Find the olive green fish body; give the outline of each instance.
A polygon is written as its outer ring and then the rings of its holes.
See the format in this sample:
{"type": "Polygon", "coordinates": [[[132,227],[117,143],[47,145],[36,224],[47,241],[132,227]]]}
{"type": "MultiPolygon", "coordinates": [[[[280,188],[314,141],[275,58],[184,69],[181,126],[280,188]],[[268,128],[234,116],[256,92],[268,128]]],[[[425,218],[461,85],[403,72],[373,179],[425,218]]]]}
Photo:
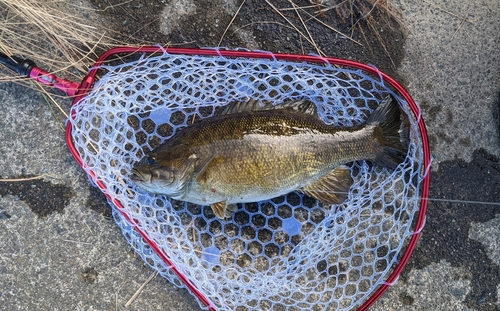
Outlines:
{"type": "Polygon", "coordinates": [[[238,111],[208,118],[195,123],[180,131],[138,163],[134,169],[136,183],[145,190],[169,195],[176,199],[204,205],[211,204],[218,217],[224,217],[228,205],[243,202],[254,202],[268,199],[298,190],[328,203],[339,203],[345,199],[346,195],[333,192],[347,192],[352,183],[349,171],[341,165],[358,160],[369,160],[390,166],[397,165],[405,155],[406,133],[402,126],[401,111],[393,104],[382,112],[374,112],[365,125],[349,128],[344,128],[327,125],[315,115],[315,111],[307,113],[289,108],[260,109],[249,111],[238,111]],[[382,123],[389,117],[396,119],[390,121],[392,139],[391,155],[387,157],[384,150],[385,138],[382,123]]]}

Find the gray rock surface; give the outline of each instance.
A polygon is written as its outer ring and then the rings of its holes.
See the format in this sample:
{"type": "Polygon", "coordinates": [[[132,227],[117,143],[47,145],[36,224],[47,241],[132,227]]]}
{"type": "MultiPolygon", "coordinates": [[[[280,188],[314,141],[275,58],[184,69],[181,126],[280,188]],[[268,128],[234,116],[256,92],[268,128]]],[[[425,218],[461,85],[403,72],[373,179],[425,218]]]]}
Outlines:
{"type": "MultiPolygon", "coordinates": [[[[389,55],[369,30],[355,35],[363,47],[317,24],[310,24],[311,36],[325,54],[370,63],[394,76],[404,84],[421,107],[430,134],[433,157],[433,179],[427,224],[414,255],[397,283],[373,306],[371,310],[500,310],[499,233],[500,154],[499,123],[500,105],[500,5],[498,0],[464,1],[419,1],[396,0],[395,4],[403,11],[404,32],[393,23],[392,27],[377,25],[389,55]],[[493,202],[497,205],[478,203],[483,201],[493,202]],[[367,42],[373,45],[370,52],[367,42]]],[[[11,82],[0,81],[0,179],[45,175],[42,179],[17,182],[0,182],[0,310],[200,310],[198,304],[187,290],[177,288],[160,277],[155,277],[130,306],[124,307],[127,301],[153,272],[132,250],[111,218],[109,208],[103,195],[89,185],[87,178],[68,152],[62,128],[65,117],[56,111],[57,120],[42,96],[33,88],[11,82]]],[[[193,46],[216,46],[240,2],[218,0],[200,1],[177,0],[165,1],[136,1],[113,7],[106,1],[94,0],[90,2],[99,12],[84,11],[94,26],[122,34],[119,38],[133,45],[138,37],[143,41],[182,44],[193,46]]],[[[286,21],[270,9],[264,1],[248,0],[222,42],[223,46],[270,50],[274,52],[319,53],[306,40],[288,27],[286,21]]],[[[59,99],[63,109],[69,111],[70,99],[59,99]]],[[[281,6],[290,6],[288,2],[277,2],[281,6]]]]}

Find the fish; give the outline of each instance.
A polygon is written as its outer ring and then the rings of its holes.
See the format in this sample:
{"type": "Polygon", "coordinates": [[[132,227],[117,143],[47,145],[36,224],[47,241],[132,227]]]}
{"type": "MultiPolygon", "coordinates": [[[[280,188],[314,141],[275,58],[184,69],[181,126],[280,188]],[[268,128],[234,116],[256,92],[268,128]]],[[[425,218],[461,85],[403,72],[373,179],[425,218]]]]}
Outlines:
{"type": "Polygon", "coordinates": [[[215,215],[222,219],[229,218],[236,209],[236,203],[259,202],[297,191],[328,204],[339,204],[345,201],[353,181],[348,164],[357,161],[365,160],[384,167],[395,168],[405,160],[409,146],[410,122],[392,95],[387,95],[363,124],[351,127],[341,127],[327,124],[319,118],[316,105],[308,100],[298,100],[275,104],[254,99],[230,103],[219,113],[196,122],[181,129],[159,146],[147,154],[132,167],[130,179],[138,188],[150,193],[166,195],[174,199],[202,205],[210,205],[215,215]]]}

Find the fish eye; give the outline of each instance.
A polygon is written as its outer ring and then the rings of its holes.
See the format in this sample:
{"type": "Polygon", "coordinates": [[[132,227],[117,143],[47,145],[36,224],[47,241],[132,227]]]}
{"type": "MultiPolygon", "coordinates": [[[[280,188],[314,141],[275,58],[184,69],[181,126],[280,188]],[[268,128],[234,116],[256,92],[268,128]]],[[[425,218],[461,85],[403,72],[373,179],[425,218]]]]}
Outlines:
{"type": "Polygon", "coordinates": [[[146,161],[147,165],[151,165],[155,164],[156,160],[154,157],[148,157],[146,161]]]}

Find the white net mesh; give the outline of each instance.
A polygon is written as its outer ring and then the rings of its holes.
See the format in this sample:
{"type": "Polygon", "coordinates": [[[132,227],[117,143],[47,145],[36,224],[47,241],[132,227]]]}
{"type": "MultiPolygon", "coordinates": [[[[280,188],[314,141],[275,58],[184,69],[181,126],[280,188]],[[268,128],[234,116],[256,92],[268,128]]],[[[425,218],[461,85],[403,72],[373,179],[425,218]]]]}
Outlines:
{"type": "Polygon", "coordinates": [[[103,67],[106,71],[90,93],[72,108],[72,131],[74,144],[85,164],[84,168],[103,182],[111,199],[123,203],[122,213],[115,211],[115,218],[128,241],[141,257],[163,276],[179,286],[184,285],[122,215],[127,215],[170,259],[175,266],[218,310],[348,310],[361,305],[388,277],[394,269],[414,230],[415,218],[418,213],[422,151],[416,120],[411,116],[411,144],[406,161],[394,170],[378,167],[362,161],[350,165],[354,183],[344,204],[327,207],[300,193],[293,193],[264,202],[241,204],[231,219],[222,220],[215,217],[210,207],[172,200],[165,196],[149,194],[137,189],[129,179],[130,170],[144,155],[191,122],[214,115],[216,110],[232,101],[254,98],[278,103],[292,99],[308,99],[317,104],[319,116],[327,123],[348,126],[363,123],[384,96],[390,93],[397,98],[406,113],[410,112],[405,102],[377,77],[371,76],[360,70],[316,64],[259,59],[174,55],[166,54],[144,57],[125,64],[103,67]]]}

